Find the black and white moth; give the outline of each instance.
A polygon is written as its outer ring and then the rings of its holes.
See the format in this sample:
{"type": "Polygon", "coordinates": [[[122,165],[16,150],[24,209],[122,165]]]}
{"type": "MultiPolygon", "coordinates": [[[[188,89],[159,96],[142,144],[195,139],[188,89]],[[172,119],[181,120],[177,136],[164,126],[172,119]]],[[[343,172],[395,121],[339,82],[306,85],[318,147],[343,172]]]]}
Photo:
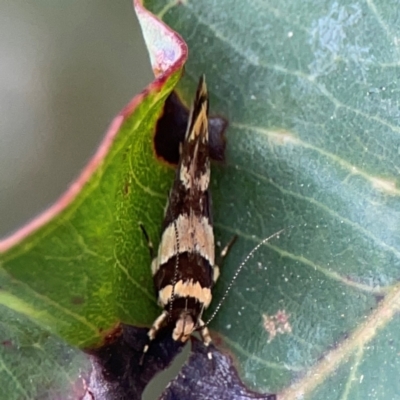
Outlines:
{"type": "MultiPolygon", "coordinates": [[[[219,275],[219,268],[215,264],[215,253],[210,190],[209,192],[210,172],[208,117],[208,94],[204,76],[200,78],[188,123],[186,134],[180,150],[180,157],[173,186],[170,192],[162,227],[162,233],[157,256],[153,259],[151,267],[155,288],[158,294],[158,303],[164,310],[154,322],[148,333],[149,343],[154,339],[159,329],[164,325],[169,325],[173,328],[172,336],[175,341],[186,342],[195,329],[200,332],[203,342],[207,347],[211,342],[210,334],[202,319],[203,311],[210,305],[212,297],[212,288],[219,275]]],[[[149,344],[144,347],[143,354],[147,352],[149,344]]],[[[210,359],[212,353],[208,353],[210,359]]]]}

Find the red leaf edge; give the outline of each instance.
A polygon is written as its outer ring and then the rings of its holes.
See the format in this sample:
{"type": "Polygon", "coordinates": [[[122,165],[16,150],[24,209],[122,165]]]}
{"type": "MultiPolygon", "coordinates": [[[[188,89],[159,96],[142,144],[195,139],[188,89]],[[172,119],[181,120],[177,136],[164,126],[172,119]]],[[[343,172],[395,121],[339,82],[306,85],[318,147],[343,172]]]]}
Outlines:
{"type": "Polygon", "coordinates": [[[169,49],[157,47],[160,43],[156,39],[155,43],[146,42],[149,53],[155,78],[148,86],[132,99],[112,121],[106,133],[97,150],[86,166],[65,192],[48,208],[25,225],[4,239],[0,240],[0,253],[5,252],[31,235],[61,213],[78,195],[104,160],[117,136],[122,125],[131,115],[148,94],[161,90],[170,75],[182,68],[187,59],[188,53],[187,45],[180,36],[163,22],[145,8],[140,0],[134,0],[133,5],[141,26],[146,41],[146,28],[151,30],[169,41],[169,49]]]}

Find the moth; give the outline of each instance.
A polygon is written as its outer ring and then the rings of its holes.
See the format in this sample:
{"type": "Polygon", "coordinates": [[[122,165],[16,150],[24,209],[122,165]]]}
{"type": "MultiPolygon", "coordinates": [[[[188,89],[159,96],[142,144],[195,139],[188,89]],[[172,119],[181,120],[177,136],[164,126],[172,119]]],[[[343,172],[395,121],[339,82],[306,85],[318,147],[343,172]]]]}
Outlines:
{"type": "MultiPolygon", "coordinates": [[[[147,240],[152,258],[151,270],[159,304],[163,310],[148,332],[148,342],[144,347],[140,364],[142,364],[146,352],[162,326],[169,325],[172,329],[172,337],[175,341],[186,342],[194,331],[198,331],[206,348],[211,344],[211,338],[207,325],[215,316],[244,265],[260,246],[273,237],[279,235],[280,231],[263,240],[248,254],[235,273],[224,295],[206,324],[201,317],[210,304],[212,299],[212,289],[220,275],[219,268],[215,262],[215,249],[213,227],[211,194],[209,189],[210,177],[210,151],[208,121],[208,95],[204,75],[199,81],[194,101],[189,118],[186,133],[180,149],[180,156],[173,185],[170,191],[162,226],[162,233],[157,255],[154,257],[152,244],[143,226],[141,228],[147,240]]],[[[235,235],[221,253],[221,260],[226,256],[236,237],[235,235]]],[[[208,351],[208,359],[212,358],[211,351],[208,351]]]]}
{"type": "MultiPolygon", "coordinates": [[[[143,355],[147,352],[150,343],[163,325],[172,326],[172,337],[175,341],[186,342],[194,331],[199,330],[203,342],[207,347],[211,342],[210,334],[202,319],[203,311],[210,305],[212,298],[212,289],[219,275],[219,269],[215,262],[215,252],[210,190],[209,192],[210,171],[208,116],[208,95],[204,75],[199,81],[184,140],[180,148],[180,157],[175,178],[169,197],[162,226],[162,233],[157,256],[152,260],[151,268],[155,288],[158,294],[158,303],[163,309],[162,313],[154,322],[148,333],[149,343],[144,347],[143,355]]],[[[143,228],[144,233],[150,242],[147,235],[143,228]]]]}

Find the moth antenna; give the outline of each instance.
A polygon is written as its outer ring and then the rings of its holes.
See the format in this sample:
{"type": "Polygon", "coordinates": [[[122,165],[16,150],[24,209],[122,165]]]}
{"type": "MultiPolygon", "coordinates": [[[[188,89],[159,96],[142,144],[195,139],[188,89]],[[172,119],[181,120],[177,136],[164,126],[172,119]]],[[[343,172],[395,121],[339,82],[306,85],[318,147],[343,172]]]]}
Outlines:
{"type": "Polygon", "coordinates": [[[173,221],[174,226],[175,236],[177,248],[176,259],[174,274],[173,280],[172,283],[172,287],[171,298],[169,306],[169,318],[170,320],[172,314],[173,304],[175,296],[175,287],[178,276],[179,258],[179,243],[180,245],[179,238],[179,234],[178,229],[176,224],[176,220],[173,221]]]}
{"type": "Polygon", "coordinates": [[[285,229],[281,229],[281,230],[264,239],[253,248],[239,266],[229,284],[225,292],[217,306],[211,316],[208,320],[200,329],[209,325],[210,322],[214,319],[228,295],[233,286],[234,283],[243,268],[247,262],[260,247],[271,239],[277,236],[282,233],[285,229]]]}

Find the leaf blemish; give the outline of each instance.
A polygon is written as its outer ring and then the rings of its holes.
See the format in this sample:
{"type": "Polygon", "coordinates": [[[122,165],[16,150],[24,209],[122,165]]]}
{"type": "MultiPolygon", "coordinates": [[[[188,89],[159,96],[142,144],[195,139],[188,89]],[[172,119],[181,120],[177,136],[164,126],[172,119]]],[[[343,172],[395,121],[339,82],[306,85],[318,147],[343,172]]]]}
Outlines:
{"type": "Polygon", "coordinates": [[[127,196],[129,194],[130,190],[130,183],[129,181],[125,181],[124,183],[123,192],[124,196],[127,196]]]}
{"type": "Polygon", "coordinates": [[[290,315],[286,314],[286,310],[278,310],[276,314],[271,316],[264,314],[262,315],[263,319],[263,327],[269,333],[268,343],[272,342],[273,339],[279,334],[292,333],[292,328],[289,322],[290,315]]]}
{"type": "Polygon", "coordinates": [[[377,303],[381,302],[385,297],[385,296],[381,294],[377,294],[374,296],[377,303]]]}
{"type": "Polygon", "coordinates": [[[75,296],[71,299],[71,303],[75,305],[80,305],[84,303],[84,298],[80,296],[75,296]]]}

